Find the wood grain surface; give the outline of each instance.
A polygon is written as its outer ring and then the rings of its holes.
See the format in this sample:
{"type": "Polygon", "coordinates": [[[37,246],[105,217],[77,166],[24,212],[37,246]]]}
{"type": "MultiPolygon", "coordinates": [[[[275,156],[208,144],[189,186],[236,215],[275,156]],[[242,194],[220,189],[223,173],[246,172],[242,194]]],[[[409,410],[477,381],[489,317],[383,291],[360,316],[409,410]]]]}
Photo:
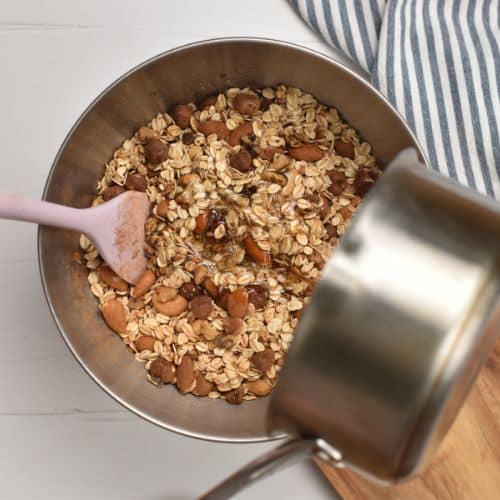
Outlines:
{"type": "Polygon", "coordinates": [[[500,339],[498,339],[490,356],[452,427],[445,438],[433,460],[421,474],[408,481],[387,487],[373,483],[348,470],[335,470],[328,466],[319,464],[321,469],[345,500],[355,499],[360,500],[368,499],[403,500],[500,500],[500,339]]]}

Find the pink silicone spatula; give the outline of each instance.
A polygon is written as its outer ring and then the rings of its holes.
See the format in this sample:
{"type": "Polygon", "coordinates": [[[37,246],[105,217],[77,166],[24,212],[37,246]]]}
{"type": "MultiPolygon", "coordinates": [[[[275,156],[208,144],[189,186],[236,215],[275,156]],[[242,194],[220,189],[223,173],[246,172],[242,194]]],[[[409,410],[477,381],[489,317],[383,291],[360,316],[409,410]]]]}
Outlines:
{"type": "Polygon", "coordinates": [[[145,232],[145,224],[150,211],[150,205],[145,193],[134,191],[128,191],[107,202],[95,207],[84,209],[77,209],[43,201],[29,199],[14,195],[0,193],[0,218],[33,222],[39,224],[61,227],[83,233],[93,242],[104,261],[122,278],[134,285],[147,268],[147,261],[144,254],[145,232]]]}

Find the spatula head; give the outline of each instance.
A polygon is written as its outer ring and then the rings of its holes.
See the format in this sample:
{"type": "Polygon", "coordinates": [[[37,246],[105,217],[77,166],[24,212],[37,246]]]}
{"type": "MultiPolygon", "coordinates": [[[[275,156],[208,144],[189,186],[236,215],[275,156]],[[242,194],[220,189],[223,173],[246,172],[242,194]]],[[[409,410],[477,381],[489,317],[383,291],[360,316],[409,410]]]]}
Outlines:
{"type": "Polygon", "coordinates": [[[99,206],[89,209],[89,226],[88,233],[89,237],[95,244],[102,258],[120,277],[131,284],[135,284],[147,268],[147,260],[144,253],[145,237],[145,224],[150,213],[150,203],[145,193],[133,191],[128,191],[99,206]]]}

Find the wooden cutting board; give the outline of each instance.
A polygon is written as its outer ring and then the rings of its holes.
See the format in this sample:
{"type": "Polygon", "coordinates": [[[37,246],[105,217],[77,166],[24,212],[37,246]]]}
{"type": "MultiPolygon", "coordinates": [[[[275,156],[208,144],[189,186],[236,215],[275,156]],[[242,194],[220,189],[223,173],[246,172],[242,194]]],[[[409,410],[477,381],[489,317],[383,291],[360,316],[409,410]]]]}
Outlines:
{"type": "Polygon", "coordinates": [[[500,500],[500,339],[499,339],[480,375],[453,425],[440,447],[434,459],[422,473],[413,479],[393,486],[385,487],[371,482],[348,470],[336,470],[324,464],[319,464],[322,471],[345,500],[383,499],[388,500],[500,500]]]}

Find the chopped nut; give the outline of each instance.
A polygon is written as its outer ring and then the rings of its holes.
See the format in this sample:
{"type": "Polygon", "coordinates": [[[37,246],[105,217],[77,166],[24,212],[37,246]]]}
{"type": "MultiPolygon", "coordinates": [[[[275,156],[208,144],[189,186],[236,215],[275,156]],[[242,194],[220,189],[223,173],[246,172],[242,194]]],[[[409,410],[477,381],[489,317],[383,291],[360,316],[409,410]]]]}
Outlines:
{"type": "Polygon", "coordinates": [[[244,240],[245,251],[256,263],[261,264],[268,267],[271,263],[271,257],[268,252],[265,251],[260,248],[255,241],[251,236],[247,236],[244,240]]]}
{"type": "Polygon", "coordinates": [[[259,110],[260,106],[260,101],[259,97],[251,94],[243,93],[239,93],[234,97],[233,104],[236,110],[244,115],[250,115],[255,113],[259,110]]]}
{"type": "Polygon", "coordinates": [[[244,333],[246,326],[244,321],[240,318],[233,317],[224,318],[224,330],[227,335],[238,336],[244,333]]]}
{"type": "Polygon", "coordinates": [[[266,305],[269,298],[269,292],[267,288],[262,285],[256,284],[250,284],[245,287],[248,297],[249,302],[253,304],[257,310],[262,310],[266,305]]]}
{"type": "Polygon", "coordinates": [[[243,386],[238,387],[240,388],[231,391],[226,394],[225,398],[228,403],[233,404],[241,404],[242,400],[243,400],[244,390],[243,386]]]}
{"type": "Polygon", "coordinates": [[[334,144],[335,152],[341,156],[346,157],[352,159],[354,159],[354,144],[350,142],[345,142],[341,139],[337,139],[334,144]]]}
{"type": "Polygon", "coordinates": [[[268,395],[272,387],[270,383],[266,380],[261,378],[257,380],[249,382],[246,384],[248,391],[252,393],[257,396],[263,396],[268,395]]]}
{"type": "Polygon", "coordinates": [[[228,140],[228,144],[234,147],[241,143],[242,139],[249,136],[253,133],[253,129],[252,122],[248,121],[243,123],[230,133],[228,140]]]}
{"type": "Polygon", "coordinates": [[[218,294],[219,296],[219,291],[217,286],[214,281],[210,278],[206,278],[203,282],[203,287],[212,298],[217,298],[218,294]]]}
{"type": "Polygon", "coordinates": [[[103,192],[102,196],[105,201],[108,201],[121,194],[125,192],[125,189],[121,186],[116,185],[114,186],[109,187],[103,192]]]}
{"type": "Polygon", "coordinates": [[[190,283],[185,283],[180,287],[179,292],[182,296],[188,300],[192,300],[195,296],[202,295],[202,290],[193,282],[188,282],[190,283]]]}
{"type": "Polygon", "coordinates": [[[128,174],[126,184],[127,189],[141,192],[145,192],[147,187],[147,183],[145,177],[141,174],[136,173],[134,174],[128,174]]]}
{"type": "Polygon", "coordinates": [[[198,128],[200,132],[207,136],[214,134],[216,135],[218,139],[226,139],[229,135],[230,132],[225,123],[215,120],[207,120],[198,124],[198,128]]]}
{"type": "Polygon", "coordinates": [[[174,107],[172,113],[172,117],[177,125],[182,129],[189,127],[190,121],[192,114],[191,110],[187,104],[179,104],[174,107]]]}
{"type": "Polygon", "coordinates": [[[241,172],[245,172],[249,171],[252,167],[252,158],[250,154],[246,149],[243,149],[238,152],[232,155],[230,161],[231,166],[237,170],[241,172]]]}
{"type": "Polygon", "coordinates": [[[203,375],[199,374],[196,378],[195,386],[193,390],[192,389],[192,394],[199,397],[206,396],[213,391],[214,387],[213,383],[206,380],[206,379],[203,375]]]}

